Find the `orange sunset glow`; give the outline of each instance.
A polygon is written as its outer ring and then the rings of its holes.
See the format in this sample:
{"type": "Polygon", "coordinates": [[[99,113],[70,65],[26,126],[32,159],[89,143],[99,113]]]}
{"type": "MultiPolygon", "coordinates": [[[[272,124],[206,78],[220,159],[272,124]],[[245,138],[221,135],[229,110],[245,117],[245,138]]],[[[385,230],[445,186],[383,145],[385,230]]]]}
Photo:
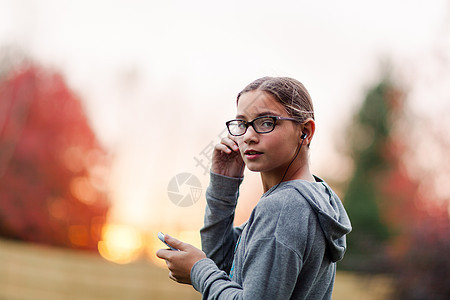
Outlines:
{"type": "MultiPolygon", "coordinates": [[[[225,122],[236,118],[237,94],[249,83],[264,76],[288,76],[302,82],[313,100],[316,130],[309,151],[310,172],[325,180],[342,201],[354,228],[348,236],[346,258],[338,263],[335,300],[385,299],[396,288],[405,294],[424,294],[432,300],[438,285],[448,292],[445,274],[449,274],[450,260],[443,253],[448,253],[450,217],[450,131],[450,4],[449,0],[296,1],[234,0],[221,2],[202,0],[183,1],[123,0],[110,1],[0,0],[0,260],[8,263],[0,264],[0,299],[201,299],[201,295],[189,285],[180,285],[169,279],[166,262],[156,257],[158,249],[167,248],[157,237],[158,231],[200,248],[212,156],[215,145],[228,135],[225,122]]],[[[234,225],[245,223],[263,193],[260,175],[244,168],[244,179],[240,187],[234,225]]],[[[400,296],[392,299],[414,299],[400,296]]]]}

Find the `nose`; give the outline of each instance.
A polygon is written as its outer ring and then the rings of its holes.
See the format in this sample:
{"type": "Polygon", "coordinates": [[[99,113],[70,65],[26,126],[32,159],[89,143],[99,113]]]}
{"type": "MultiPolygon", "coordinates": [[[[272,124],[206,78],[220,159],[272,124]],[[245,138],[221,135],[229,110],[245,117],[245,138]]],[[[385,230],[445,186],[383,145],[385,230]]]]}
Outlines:
{"type": "Polygon", "coordinates": [[[257,143],[259,140],[259,135],[252,126],[248,126],[247,130],[243,136],[242,137],[243,142],[247,144],[252,143],[257,143]]]}

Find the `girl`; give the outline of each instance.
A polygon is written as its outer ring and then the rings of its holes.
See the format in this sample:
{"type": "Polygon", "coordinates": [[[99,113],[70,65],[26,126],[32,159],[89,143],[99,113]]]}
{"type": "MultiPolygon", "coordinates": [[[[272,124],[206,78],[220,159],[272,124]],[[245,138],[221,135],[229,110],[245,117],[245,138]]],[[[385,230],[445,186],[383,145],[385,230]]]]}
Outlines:
{"type": "Polygon", "coordinates": [[[346,248],[346,235],[351,229],[350,221],[339,198],[324,181],[312,174],[309,168],[309,146],[314,136],[315,126],[312,101],[305,87],[295,79],[264,77],[249,84],[237,97],[237,114],[235,119],[226,123],[229,133],[215,148],[212,160],[211,181],[206,193],[207,203],[204,226],[201,230],[202,246],[203,251],[166,235],[165,242],[181,251],[159,250],[157,256],[166,260],[170,272],[169,277],[180,283],[189,283],[207,299],[331,299],[336,269],[336,262],[342,259],[346,248]],[[239,227],[233,228],[234,213],[238,197],[238,189],[243,177],[244,165],[251,171],[260,172],[264,193],[253,210],[248,221],[239,227]]]}

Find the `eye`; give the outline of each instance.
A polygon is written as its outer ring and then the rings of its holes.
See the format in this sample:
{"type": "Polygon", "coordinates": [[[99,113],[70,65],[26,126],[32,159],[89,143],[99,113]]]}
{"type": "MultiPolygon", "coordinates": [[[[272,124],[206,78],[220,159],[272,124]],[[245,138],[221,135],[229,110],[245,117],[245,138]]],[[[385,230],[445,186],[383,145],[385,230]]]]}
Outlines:
{"type": "Polygon", "coordinates": [[[238,121],[237,120],[236,125],[239,129],[244,129],[246,128],[245,123],[244,121],[238,121]]]}
{"type": "Polygon", "coordinates": [[[263,129],[268,129],[273,127],[274,123],[273,119],[269,118],[263,118],[265,119],[261,119],[259,123],[259,127],[263,129]]]}

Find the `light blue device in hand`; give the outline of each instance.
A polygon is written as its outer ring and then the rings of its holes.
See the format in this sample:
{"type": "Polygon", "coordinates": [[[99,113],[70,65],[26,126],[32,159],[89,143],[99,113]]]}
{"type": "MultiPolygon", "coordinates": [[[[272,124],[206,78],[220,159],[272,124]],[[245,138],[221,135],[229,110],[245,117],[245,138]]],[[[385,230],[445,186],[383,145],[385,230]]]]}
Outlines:
{"type": "Polygon", "coordinates": [[[172,250],[178,251],[180,250],[173,247],[168,244],[167,243],[164,239],[164,234],[161,232],[158,233],[158,238],[167,246],[172,250]]]}

